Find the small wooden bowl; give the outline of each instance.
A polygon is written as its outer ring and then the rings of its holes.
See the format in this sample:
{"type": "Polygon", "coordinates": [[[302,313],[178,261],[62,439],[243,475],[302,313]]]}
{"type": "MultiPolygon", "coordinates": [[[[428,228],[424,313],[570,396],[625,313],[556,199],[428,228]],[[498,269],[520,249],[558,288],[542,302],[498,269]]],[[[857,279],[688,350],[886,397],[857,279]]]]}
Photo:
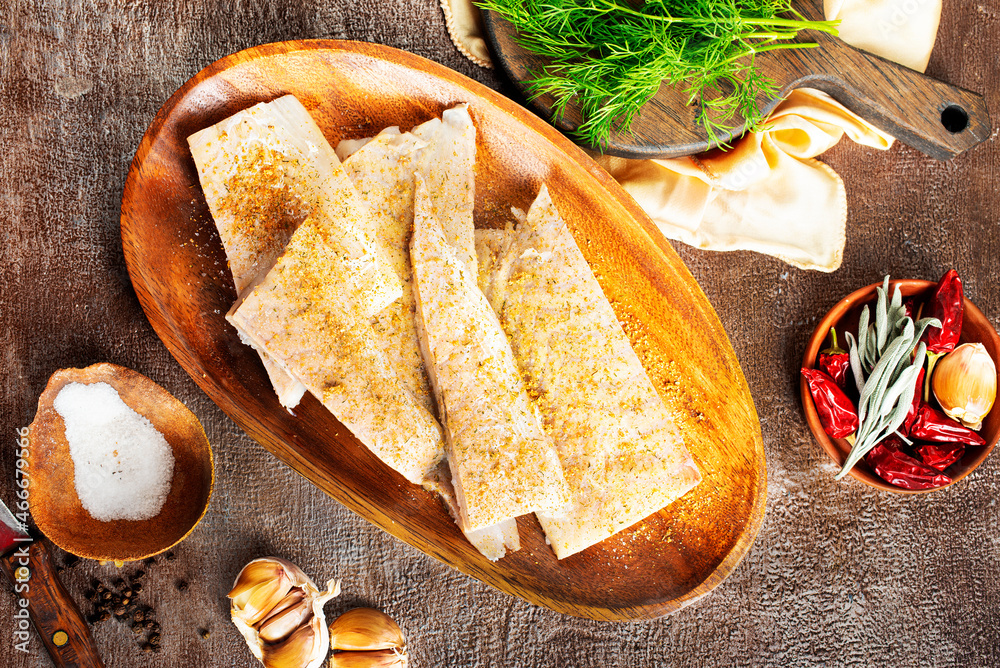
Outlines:
{"type": "Polygon", "coordinates": [[[77,556],[119,563],[146,558],[168,549],[188,536],[206,512],[214,481],[213,458],[210,446],[200,422],[184,405],[163,388],[139,373],[113,364],[101,363],[82,369],[62,369],[53,374],[39,399],[35,418],[29,428],[29,447],[28,468],[31,482],[29,504],[32,516],[40,531],[62,549],[77,556]],[[170,492],[159,514],[147,521],[121,520],[105,522],[94,519],[82,505],[74,485],[74,468],[65,436],[65,423],[52,404],[60,390],[71,382],[86,384],[104,382],[114,387],[127,405],[146,418],[163,434],[173,451],[175,462],[170,492]]]}
{"type": "MultiPolygon", "coordinates": [[[[856,335],[858,319],[863,306],[876,300],[876,289],[883,284],[877,283],[855,291],[835,305],[818,325],[809,341],[802,360],[802,367],[815,368],[818,359],[819,351],[827,346],[825,342],[832,326],[837,328],[838,342],[846,350],[845,331],[856,335]]],[[[986,445],[978,447],[968,446],[963,457],[946,470],[953,484],[965,477],[981,464],[1000,439],[1000,408],[995,405],[984,421],[980,434],[986,441],[986,445]]],[[[963,324],[960,343],[981,342],[1000,369],[1000,338],[989,320],[967,297],[964,301],[963,324]]],[[[815,438],[838,467],[842,467],[851,448],[845,439],[831,439],[824,430],[805,379],[800,378],[801,394],[807,422],[815,438]]],[[[863,459],[850,470],[849,474],[864,483],[883,490],[904,494],[914,494],[935,491],[951,485],[927,490],[908,490],[892,485],[878,476],[863,459]]],[[[938,283],[930,281],[909,279],[890,281],[890,298],[895,285],[899,285],[904,298],[916,295],[928,295],[938,283]]]]}

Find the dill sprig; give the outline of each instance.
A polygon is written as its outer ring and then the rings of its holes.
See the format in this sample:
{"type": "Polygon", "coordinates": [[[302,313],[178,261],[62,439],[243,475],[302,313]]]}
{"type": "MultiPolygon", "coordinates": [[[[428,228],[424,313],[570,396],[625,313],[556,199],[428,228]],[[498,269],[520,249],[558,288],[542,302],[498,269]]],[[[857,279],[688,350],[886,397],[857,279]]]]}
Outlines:
{"type": "Polygon", "coordinates": [[[699,118],[711,143],[718,144],[718,135],[731,131],[741,119],[751,131],[759,129],[763,121],[758,102],[777,96],[777,86],[756,68],[755,55],[769,51],[816,47],[815,43],[791,42],[801,30],[810,29],[836,34],[836,22],[807,20],[791,7],[791,0],[650,0],[644,3],[625,0],[475,0],[479,7],[496,13],[514,25],[517,43],[529,51],[549,61],[526,85],[530,100],[548,94],[555,100],[551,108],[556,118],[562,117],[571,103],[579,107],[583,120],[575,131],[577,138],[594,147],[606,146],[612,131],[627,132],[642,106],[655,95],[662,83],[680,86],[689,103],[700,105],[699,118]]]}

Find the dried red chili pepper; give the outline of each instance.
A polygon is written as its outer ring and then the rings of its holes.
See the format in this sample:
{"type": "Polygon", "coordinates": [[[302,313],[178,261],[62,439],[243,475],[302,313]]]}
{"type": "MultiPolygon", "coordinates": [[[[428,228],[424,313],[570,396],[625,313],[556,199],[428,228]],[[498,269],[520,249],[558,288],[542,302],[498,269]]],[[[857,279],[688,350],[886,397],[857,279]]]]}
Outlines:
{"type": "Polygon", "coordinates": [[[945,353],[953,351],[959,340],[962,326],[964,305],[964,296],[962,282],[956,270],[952,269],[943,275],[929,303],[930,311],[929,316],[941,321],[942,327],[929,327],[926,334],[927,348],[928,353],[945,353]]]}
{"type": "Polygon", "coordinates": [[[916,439],[938,443],[956,443],[980,446],[985,444],[985,440],[974,431],[963,426],[925,403],[922,403],[918,410],[917,415],[909,431],[909,436],[916,439]]]}
{"type": "Polygon", "coordinates": [[[917,447],[916,450],[922,462],[926,465],[934,468],[939,471],[943,471],[961,458],[964,454],[965,450],[965,446],[957,443],[951,444],[923,444],[917,447]]]}
{"type": "Polygon", "coordinates": [[[956,270],[952,269],[943,275],[928,303],[930,317],[936,318],[942,323],[941,327],[928,327],[923,338],[926,343],[928,360],[926,380],[922,394],[925,402],[930,400],[930,378],[938,359],[943,355],[954,350],[960,338],[964,311],[964,293],[961,280],[956,270]]]}
{"type": "Polygon", "coordinates": [[[895,437],[889,437],[878,444],[867,453],[865,457],[866,462],[875,472],[878,476],[895,486],[911,490],[930,489],[946,485],[951,482],[951,478],[903,453],[899,446],[901,442],[895,437]]]}
{"type": "Polygon", "coordinates": [[[844,438],[856,432],[859,422],[856,408],[840,387],[825,373],[817,369],[801,368],[801,374],[806,380],[825,432],[833,438],[844,438]]]}
{"type": "Polygon", "coordinates": [[[845,389],[847,381],[847,373],[850,367],[849,353],[838,346],[835,328],[831,327],[830,333],[832,340],[832,345],[828,348],[820,351],[818,362],[819,369],[830,376],[841,389],[845,389]]]}
{"type": "Polygon", "coordinates": [[[904,434],[909,435],[913,424],[916,419],[919,408],[922,402],[922,389],[924,384],[925,370],[922,366],[915,382],[915,392],[909,410],[901,428],[904,434]]]}

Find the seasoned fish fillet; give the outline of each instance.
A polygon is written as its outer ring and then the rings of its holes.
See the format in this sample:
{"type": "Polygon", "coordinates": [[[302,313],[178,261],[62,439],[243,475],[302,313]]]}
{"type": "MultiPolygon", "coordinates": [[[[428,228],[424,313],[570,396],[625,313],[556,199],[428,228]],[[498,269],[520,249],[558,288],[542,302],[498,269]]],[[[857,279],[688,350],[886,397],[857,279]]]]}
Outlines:
{"type": "MultiPolygon", "coordinates": [[[[521,548],[516,520],[509,519],[497,524],[477,530],[463,532],[469,542],[482,554],[492,561],[497,561],[508,553],[516,552],[521,548]]],[[[460,513],[452,481],[453,476],[446,460],[441,462],[424,483],[425,488],[440,495],[443,502],[454,520],[459,523],[460,513]]]]}
{"type": "Polygon", "coordinates": [[[427,142],[427,147],[422,153],[417,166],[426,183],[432,203],[432,211],[439,222],[447,242],[456,252],[459,258],[466,263],[472,275],[477,276],[473,218],[475,199],[475,177],[476,131],[466,104],[460,104],[443,112],[441,119],[434,119],[414,128],[411,133],[427,142]]]}
{"type": "Polygon", "coordinates": [[[371,234],[383,255],[389,262],[400,281],[402,297],[377,314],[373,321],[375,339],[403,384],[426,409],[433,412],[434,404],[422,358],[415,323],[415,314],[409,246],[413,223],[413,175],[416,162],[426,143],[410,133],[400,133],[397,128],[389,128],[370,140],[360,141],[351,154],[341,149],[348,145],[344,142],[337,146],[338,153],[345,156],[343,166],[370,211],[371,234]]]}
{"type": "Polygon", "coordinates": [[[554,447],[540,426],[538,414],[527,395],[512,353],[497,317],[479,288],[467,262],[449,244],[440,223],[436,220],[428,191],[419,172],[415,177],[415,213],[411,252],[417,308],[417,324],[426,363],[444,428],[461,529],[466,532],[481,530],[535,510],[555,515],[568,503],[568,491],[554,447]]]}
{"type": "Polygon", "coordinates": [[[300,225],[275,265],[258,284],[249,288],[227,317],[232,324],[291,375],[299,379],[353,434],[384,462],[412,482],[421,484],[444,455],[442,430],[433,415],[415,399],[397,377],[375,340],[363,293],[368,287],[367,275],[359,271],[352,257],[341,249],[339,233],[311,216],[300,225]]]}
{"type": "MultiPolygon", "coordinates": [[[[365,308],[371,316],[401,296],[399,281],[385,260],[376,252],[374,240],[367,233],[367,214],[335,154],[308,112],[295,97],[289,95],[253,106],[187,138],[206,199],[214,219],[230,265],[238,295],[261,277],[275,262],[293,233],[305,217],[321,212],[316,218],[341,234],[343,248],[357,265],[357,278],[367,286],[363,293],[365,308]]],[[[298,403],[304,388],[263,355],[264,364],[283,404],[290,407],[298,403]]]]}
{"type": "Polygon", "coordinates": [[[570,509],[559,517],[545,511],[536,513],[558,559],[565,558],[615,534],[676,500],[699,482],[701,477],[669,413],[641,364],[575,240],[551,200],[544,185],[524,220],[512,232],[489,231],[481,235],[480,254],[489,260],[486,292],[507,334],[530,393],[541,410],[545,428],[554,441],[574,500],[570,509]]]}
{"type": "MultiPolygon", "coordinates": [[[[433,410],[433,401],[417,337],[409,246],[413,225],[413,176],[415,164],[425,150],[438,157],[441,144],[452,148],[454,153],[465,156],[475,153],[475,133],[467,131],[472,120],[455,120],[454,115],[468,116],[463,104],[445,124],[435,118],[415,131],[427,137],[427,142],[412,133],[401,133],[398,128],[388,128],[373,138],[341,141],[336,148],[345,170],[373,214],[371,219],[376,226],[374,235],[401,280],[403,297],[378,313],[373,324],[378,341],[400,379],[429,410],[433,410]]],[[[485,556],[494,561],[520,548],[516,521],[512,519],[490,527],[465,533],[468,540],[485,556]]],[[[442,461],[423,486],[439,494],[454,519],[460,518],[448,462],[442,461]]],[[[473,189],[463,187],[455,192],[462,201],[456,209],[466,213],[460,223],[466,231],[472,229],[471,212],[473,189]]],[[[459,164],[458,183],[466,183],[465,174],[471,174],[469,164],[459,164]]],[[[468,233],[452,235],[456,239],[464,239],[464,251],[468,251],[468,233]]]]}

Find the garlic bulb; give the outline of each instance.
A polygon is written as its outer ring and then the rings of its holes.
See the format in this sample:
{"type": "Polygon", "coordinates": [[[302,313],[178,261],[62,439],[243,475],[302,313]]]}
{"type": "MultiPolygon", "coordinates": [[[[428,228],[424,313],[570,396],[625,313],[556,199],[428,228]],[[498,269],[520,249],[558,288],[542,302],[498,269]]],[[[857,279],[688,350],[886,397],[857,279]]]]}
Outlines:
{"type": "Polygon", "coordinates": [[[959,421],[965,426],[978,431],[982,425],[982,421],[992,408],[997,392],[997,373],[995,364],[985,347],[980,343],[967,343],[959,346],[942,358],[936,365],[931,383],[934,394],[945,413],[950,417],[959,421]]]}
{"type": "Polygon", "coordinates": [[[231,618],[245,639],[253,655],[268,668],[319,668],[329,651],[329,636],[323,611],[323,604],[340,593],[339,581],[328,581],[326,591],[320,591],[313,581],[294,564],[280,558],[269,557],[253,560],[242,569],[228,595],[231,600],[231,618]]]}
{"type": "Polygon", "coordinates": [[[405,668],[409,665],[404,636],[398,625],[386,614],[372,608],[356,608],[343,613],[329,627],[331,648],[335,650],[346,650],[335,653],[330,662],[330,668],[405,668]]]}

